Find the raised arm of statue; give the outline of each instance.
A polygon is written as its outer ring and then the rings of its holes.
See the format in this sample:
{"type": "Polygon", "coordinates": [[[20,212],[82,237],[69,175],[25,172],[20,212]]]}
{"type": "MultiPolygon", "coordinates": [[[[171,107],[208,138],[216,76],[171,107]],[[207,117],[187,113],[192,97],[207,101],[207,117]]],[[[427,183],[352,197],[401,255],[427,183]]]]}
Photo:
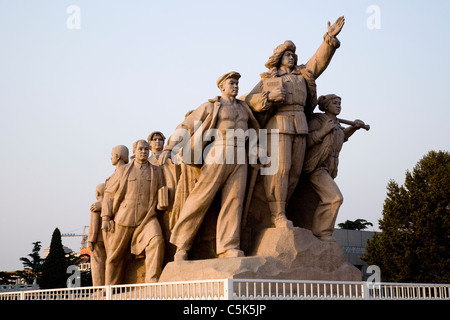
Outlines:
{"type": "Polygon", "coordinates": [[[330,23],[328,20],[327,24],[328,30],[328,34],[332,37],[336,37],[340,32],[345,22],[345,20],[343,16],[340,16],[333,25],[330,25],[330,23]]]}
{"type": "Polygon", "coordinates": [[[316,80],[328,66],[336,50],[340,45],[340,41],[336,37],[340,32],[345,22],[344,16],[340,16],[332,26],[328,20],[328,30],[324,36],[324,40],[316,52],[305,65],[308,70],[312,72],[312,75],[316,80]]]}

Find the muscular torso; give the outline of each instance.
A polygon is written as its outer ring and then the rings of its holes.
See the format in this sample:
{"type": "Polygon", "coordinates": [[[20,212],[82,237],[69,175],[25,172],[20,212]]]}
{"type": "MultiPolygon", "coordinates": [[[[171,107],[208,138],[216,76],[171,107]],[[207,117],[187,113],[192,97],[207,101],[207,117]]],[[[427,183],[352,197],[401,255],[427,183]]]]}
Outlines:
{"type": "Polygon", "coordinates": [[[233,103],[231,104],[226,102],[221,104],[222,105],[219,111],[217,120],[216,127],[219,130],[225,135],[227,129],[240,129],[244,130],[244,131],[248,129],[248,123],[249,117],[246,111],[242,107],[239,103],[233,103]]]}
{"type": "MultiPolygon", "coordinates": [[[[217,118],[215,127],[218,131],[215,135],[213,145],[227,151],[216,155],[217,150],[213,151],[215,148],[210,149],[212,153],[208,153],[208,156],[212,156],[216,158],[226,157],[229,153],[232,158],[226,159],[227,163],[231,162],[236,163],[238,154],[244,155],[246,152],[233,152],[234,148],[238,148],[241,150],[245,150],[246,131],[248,130],[249,115],[245,109],[238,103],[228,103],[227,101],[223,101],[217,115],[217,118]],[[231,161],[233,157],[235,161],[231,161]]],[[[238,160],[243,162],[243,159],[238,160]]]]}

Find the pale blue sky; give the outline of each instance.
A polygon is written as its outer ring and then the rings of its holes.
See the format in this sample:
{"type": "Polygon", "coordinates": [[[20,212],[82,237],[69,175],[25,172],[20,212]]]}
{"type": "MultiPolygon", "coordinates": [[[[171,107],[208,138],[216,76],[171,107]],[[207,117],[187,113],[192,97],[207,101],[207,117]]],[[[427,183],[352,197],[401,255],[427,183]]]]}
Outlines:
{"type": "MultiPolygon", "coordinates": [[[[341,15],[345,15],[346,23],[339,37],[342,43],[328,68],[317,81],[319,94],[335,93],[342,97],[342,118],[363,120],[371,125],[371,131],[359,131],[345,144],[341,153],[339,175],[336,180],[345,198],[337,222],[362,218],[374,223],[376,231],[389,178],[403,184],[405,171],[412,168],[419,159],[430,150],[449,150],[449,101],[447,97],[450,75],[448,59],[450,31],[447,21],[450,3],[445,1],[177,1],[0,0],[0,140],[3,152],[0,158],[0,270],[22,269],[19,258],[31,252],[33,242],[42,240],[43,248],[48,246],[55,226],[63,232],[81,232],[89,222],[89,206],[94,200],[95,186],[111,174],[110,153],[113,146],[124,143],[131,149],[132,142],[155,130],[163,131],[168,137],[187,112],[220,93],[214,83],[220,75],[233,70],[241,73],[240,94],[248,93],[258,81],[268,57],[276,46],[288,39],[296,44],[300,62],[305,64],[320,44],[329,19],[332,23],[341,15]],[[71,30],[66,27],[67,8],[76,4],[81,10],[81,30],[71,30]],[[366,22],[370,15],[366,10],[371,4],[380,7],[380,29],[368,29],[366,22]]],[[[79,247],[81,238],[64,238],[63,243],[76,251],[79,247]]]]}

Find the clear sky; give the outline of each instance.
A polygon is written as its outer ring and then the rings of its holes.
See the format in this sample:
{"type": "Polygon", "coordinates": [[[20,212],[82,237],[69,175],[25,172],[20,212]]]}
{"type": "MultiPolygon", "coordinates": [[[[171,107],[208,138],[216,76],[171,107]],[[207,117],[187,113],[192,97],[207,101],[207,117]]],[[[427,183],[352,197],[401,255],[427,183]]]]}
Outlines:
{"type": "MultiPolygon", "coordinates": [[[[248,93],[259,80],[259,74],[268,70],[263,66],[276,46],[289,39],[296,44],[300,63],[306,63],[321,43],[329,21],[333,22],[343,14],[347,20],[339,37],[341,44],[328,68],[317,81],[318,95],[334,93],[342,97],[342,119],[361,119],[372,126],[370,131],[360,130],[345,144],[340,156],[339,174],[336,180],[345,198],[336,223],[362,218],[372,222],[377,231],[388,180],[393,179],[402,184],[406,169],[411,170],[419,159],[430,150],[450,150],[449,83],[450,25],[448,21],[449,1],[241,1],[211,1],[21,0],[0,0],[0,145],[2,149],[0,161],[0,271],[22,269],[19,259],[32,251],[32,242],[41,241],[44,249],[49,246],[53,230],[57,227],[63,232],[81,232],[89,222],[89,207],[95,200],[95,187],[113,172],[110,157],[111,148],[121,143],[131,148],[133,141],[146,137],[151,131],[159,130],[169,136],[188,111],[219,94],[215,83],[219,76],[232,70],[241,73],[240,94],[248,93]],[[67,21],[77,17],[66,9],[75,4],[80,10],[79,29],[68,28],[67,21]]],[[[81,238],[63,238],[63,245],[79,250],[81,238]]]]}

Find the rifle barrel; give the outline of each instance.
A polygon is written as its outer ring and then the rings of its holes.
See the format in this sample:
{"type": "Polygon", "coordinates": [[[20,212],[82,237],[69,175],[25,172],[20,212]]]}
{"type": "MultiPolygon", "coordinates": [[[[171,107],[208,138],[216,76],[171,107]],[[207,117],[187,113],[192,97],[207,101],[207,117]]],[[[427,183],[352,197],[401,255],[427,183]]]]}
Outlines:
{"type": "MultiPolygon", "coordinates": [[[[355,122],[353,121],[337,118],[337,120],[341,123],[349,125],[355,125],[355,122]]],[[[366,124],[364,126],[360,126],[363,128],[368,131],[369,129],[370,131],[370,125],[366,124]]]]}

